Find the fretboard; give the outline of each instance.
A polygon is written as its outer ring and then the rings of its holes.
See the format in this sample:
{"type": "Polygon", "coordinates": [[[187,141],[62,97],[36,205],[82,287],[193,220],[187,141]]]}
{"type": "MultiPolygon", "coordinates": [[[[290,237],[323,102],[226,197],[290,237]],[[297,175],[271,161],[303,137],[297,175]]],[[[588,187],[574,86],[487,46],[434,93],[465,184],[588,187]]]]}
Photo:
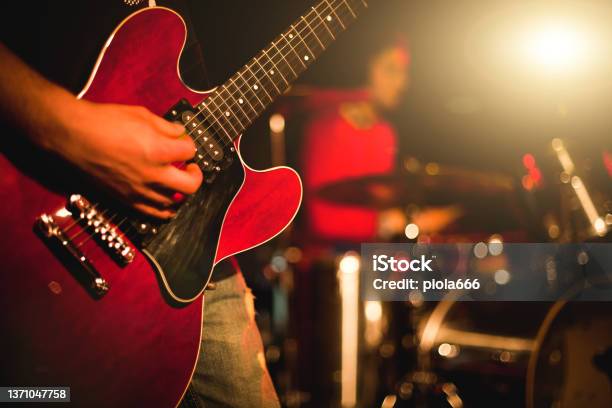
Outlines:
{"type": "Polygon", "coordinates": [[[366,0],[323,0],[309,10],[292,24],[279,36],[253,58],[224,84],[216,89],[211,95],[197,106],[218,135],[235,139],[280,95],[284,93],[300,74],[305,71],[357,17],[367,6],[366,0]]]}

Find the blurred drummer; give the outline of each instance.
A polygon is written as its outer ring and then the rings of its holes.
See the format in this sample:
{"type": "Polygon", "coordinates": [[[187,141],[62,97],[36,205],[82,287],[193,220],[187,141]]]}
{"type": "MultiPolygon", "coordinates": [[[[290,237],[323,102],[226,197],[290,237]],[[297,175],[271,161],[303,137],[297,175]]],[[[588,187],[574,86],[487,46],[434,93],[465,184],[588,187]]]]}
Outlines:
{"type": "Polygon", "coordinates": [[[401,232],[407,223],[405,217],[400,210],[379,211],[358,206],[336,204],[316,197],[316,191],[327,184],[363,176],[391,174],[396,170],[398,139],[395,128],[385,119],[385,113],[397,109],[410,83],[409,69],[411,60],[407,44],[401,40],[393,40],[385,44],[370,57],[367,69],[367,82],[364,88],[352,91],[326,91],[318,93],[318,101],[314,116],[305,129],[305,139],[301,158],[306,200],[307,229],[312,238],[337,243],[362,242],[401,232]]]}

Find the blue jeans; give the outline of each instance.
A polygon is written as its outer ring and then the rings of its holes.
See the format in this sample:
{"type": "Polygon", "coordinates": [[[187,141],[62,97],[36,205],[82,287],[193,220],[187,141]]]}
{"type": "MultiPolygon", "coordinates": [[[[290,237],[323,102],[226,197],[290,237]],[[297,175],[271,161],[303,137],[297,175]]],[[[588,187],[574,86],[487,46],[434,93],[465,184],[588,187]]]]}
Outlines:
{"type": "Polygon", "coordinates": [[[240,272],[216,283],[216,289],[205,291],[203,330],[200,353],[192,381],[180,406],[182,408],[251,407],[281,407],[266,366],[261,337],[255,321],[255,313],[252,294],[240,272]]]}

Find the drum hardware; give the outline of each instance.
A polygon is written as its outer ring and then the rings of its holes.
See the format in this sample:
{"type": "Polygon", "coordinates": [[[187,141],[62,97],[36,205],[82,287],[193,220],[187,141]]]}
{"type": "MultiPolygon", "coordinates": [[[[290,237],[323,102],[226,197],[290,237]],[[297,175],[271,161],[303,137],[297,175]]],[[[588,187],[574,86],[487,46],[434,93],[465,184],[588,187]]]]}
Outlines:
{"type": "MultiPolygon", "coordinates": [[[[393,408],[400,408],[419,407],[428,408],[464,408],[464,403],[460,396],[456,385],[452,382],[444,381],[435,374],[428,371],[417,371],[408,374],[397,387],[397,394],[393,395],[394,399],[393,408]]],[[[389,395],[385,400],[390,399],[389,395]]],[[[385,406],[384,401],[381,407],[385,406]]]]}
{"type": "Polygon", "coordinates": [[[398,387],[398,401],[406,400],[402,406],[445,407],[449,401],[439,401],[439,390],[446,383],[452,383],[465,406],[528,407],[609,407],[612,402],[611,386],[612,348],[612,304],[606,303],[570,301],[582,293],[591,290],[609,288],[609,279],[601,278],[578,284],[566,294],[566,298],[553,303],[515,302],[489,303],[456,301],[461,295],[455,294],[438,303],[418,329],[420,339],[418,369],[403,379],[422,394],[402,395],[398,387]]]}
{"type": "Polygon", "coordinates": [[[512,178],[501,173],[481,172],[463,168],[436,164],[435,171],[420,170],[416,171],[401,170],[390,174],[374,174],[351,178],[329,183],[320,188],[316,194],[320,198],[333,203],[382,210],[390,208],[403,208],[411,204],[426,205],[439,205],[470,204],[476,201],[501,195],[512,194],[515,190],[515,184],[512,178]]]}
{"type": "Polygon", "coordinates": [[[319,188],[315,193],[318,198],[333,204],[377,210],[380,211],[382,224],[379,233],[381,241],[414,240],[421,235],[471,234],[484,232],[488,235],[502,231],[509,231],[528,226],[525,213],[516,196],[516,185],[512,177],[500,173],[475,171],[470,169],[434,163],[420,165],[416,159],[411,158],[407,167],[392,174],[374,174],[351,178],[329,183],[319,188]],[[388,233],[397,222],[397,216],[385,217],[388,211],[391,216],[392,210],[403,212],[405,227],[400,236],[388,233]]]}
{"type": "Polygon", "coordinates": [[[604,237],[608,234],[611,224],[607,222],[611,217],[611,208],[605,208],[610,206],[610,198],[605,191],[589,191],[587,184],[580,173],[590,170],[590,165],[585,168],[576,165],[565,144],[561,139],[556,138],[551,141],[552,149],[559,163],[561,170],[558,174],[561,201],[559,207],[562,224],[565,230],[563,234],[559,234],[557,229],[549,229],[554,223],[548,226],[548,234],[552,239],[559,238],[566,241],[587,240],[604,237]],[[599,211],[603,208],[608,213],[603,215],[599,211]],[[577,212],[583,212],[582,218],[577,217],[577,212]]]}

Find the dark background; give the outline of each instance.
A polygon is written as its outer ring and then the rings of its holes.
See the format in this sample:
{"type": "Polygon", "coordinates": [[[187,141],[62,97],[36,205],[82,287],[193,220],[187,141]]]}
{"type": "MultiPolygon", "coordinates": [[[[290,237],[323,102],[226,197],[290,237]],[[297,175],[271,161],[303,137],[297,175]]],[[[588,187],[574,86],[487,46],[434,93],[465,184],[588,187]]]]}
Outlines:
{"type": "MultiPolygon", "coordinates": [[[[577,161],[601,167],[601,153],[612,148],[611,126],[612,88],[612,4],[607,1],[540,1],[371,0],[369,11],[340,38],[297,83],[303,85],[327,88],[348,88],[363,85],[367,56],[385,36],[401,31],[408,39],[412,53],[411,86],[400,108],[388,117],[398,132],[401,156],[412,155],[423,161],[436,161],[481,170],[507,173],[519,179],[525,172],[520,160],[526,152],[533,153],[544,172],[545,183],[555,181],[559,167],[549,149],[552,137],[563,138],[577,161]],[[568,75],[552,74],[537,67],[516,49],[524,40],[525,26],[551,15],[560,15],[588,28],[593,40],[589,57],[575,63],[582,68],[568,75]]],[[[45,75],[77,92],[84,84],[107,34],[131,11],[121,0],[100,1],[10,2],[0,15],[2,40],[45,75]]],[[[222,83],[302,13],[316,2],[312,0],[189,0],[176,2],[189,9],[193,29],[202,46],[209,86],[222,83]]],[[[251,286],[257,291],[259,320],[265,344],[279,346],[285,338],[272,339],[270,319],[272,283],[263,278],[261,271],[279,244],[274,243],[247,254],[243,265],[251,286]]],[[[323,265],[320,282],[313,279],[308,288],[319,295],[314,298],[302,285],[296,292],[319,309],[312,315],[328,317],[324,329],[312,331],[325,338],[337,324],[334,318],[334,265],[323,265]]],[[[243,139],[243,153],[247,162],[257,169],[271,164],[267,120],[274,107],[247,131],[243,139]]],[[[290,119],[287,127],[288,151],[299,151],[302,122],[290,119]]],[[[311,375],[315,384],[299,384],[301,389],[322,389],[322,399],[331,383],[328,377],[311,375]]],[[[278,380],[284,372],[284,361],[269,364],[280,394],[291,388],[278,380]]],[[[600,181],[610,189],[610,178],[600,170],[600,181]]],[[[321,355],[301,353],[302,358],[314,361],[321,355]]],[[[303,324],[307,320],[292,315],[290,319],[303,324]]],[[[328,355],[337,355],[337,350],[328,348],[328,355]]]]}
{"type": "MultiPolygon", "coordinates": [[[[514,173],[523,171],[519,160],[525,152],[535,153],[538,160],[548,160],[549,142],[553,137],[565,138],[574,148],[590,149],[594,159],[612,145],[609,129],[612,100],[612,4],[607,1],[532,1],[370,0],[370,9],[298,80],[298,84],[322,87],[353,87],[362,84],[368,55],[384,38],[399,32],[408,38],[412,54],[412,85],[400,109],[392,115],[391,120],[398,130],[402,154],[411,154],[424,161],[433,160],[476,168],[514,173]],[[554,75],[542,69],[515,50],[525,41],[526,25],[535,25],[551,16],[559,16],[587,28],[592,41],[590,59],[575,62],[583,68],[569,75],[554,75]]],[[[76,92],[83,86],[106,37],[121,20],[136,8],[126,7],[122,0],[93,1],[13,2],[5,4],[0,20],[1,39],[48,77],[64,84],[76,92]]],[[[207,73],[202,81],[214,85],[222,83],[302,13],[314,4],[314,0],[270,0],[244,1],[176,0],[157,3],[188,11],[194,31],[202,46],[207,73]]],[[[256,167],[265,167],[268,162],[266,115],[244,136],[245,157],[256,167]]],[[[288,141],[290,151],[299,147],[301,132],[293,128],[288,141]]]]}
{"type": "MultiPolygon", "coordinates": [[[[554,137],[564,138],[577,148],[600,150],[612,145],[609,132],[612,97],[612,63],[611,26],[605,23],[612,17],[612,7],[609,2],[583,2],[551,1],[547,2],[429,1],[386,0],[371,2],[369,11],[337,41],[297,83],[323,87],[352,87],[362,83],[368,54],[385,35],[397,30],[408,37],[412,54],[411,87],[400,109],[390,117],[398,130],[402,152],[422,159],[459,164],[473,168],[513,173],[521,172],[521,155],[530,151],[543,160],[548,160],[549,142],[554,137]],[[532,66],[513,50],[520,43],[522,24],[550,15],[569,16],[593,30],[594,58],[583,63],[585,69],[567,76],[557,76],[532,66]]],[[[193,18],[196,23],[205,15],[205,24],[196,24],[197,34],[202,44],[210,79],[214,84],[222,82],[314,2],[309,0],[262,0],[255,2],[233,0],[221,2],[193,2],[193,18]]],[[[267,165],[267,158],[262,148],[267,141],[266,116],[244,136],[245,155],[256,167],[267,165]]],[[[299,143],[300,132],[292,132],[288,144],[299,143]]]]}

